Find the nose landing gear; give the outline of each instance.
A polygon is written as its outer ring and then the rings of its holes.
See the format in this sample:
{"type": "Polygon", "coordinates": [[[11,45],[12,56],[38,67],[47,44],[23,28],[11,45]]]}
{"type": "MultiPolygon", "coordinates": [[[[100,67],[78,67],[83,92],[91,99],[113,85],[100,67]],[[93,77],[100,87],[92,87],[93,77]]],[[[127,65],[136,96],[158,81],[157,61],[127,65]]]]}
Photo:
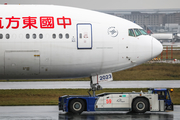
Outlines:
{"type": "Polygon", "coordinates": [[[93,95],[91,96],[95,97],[96,93],[95,95],[95,91],[102,90],[102,87],[98,84],[100,83],[94,83],[93,85],[93,81],[91,76],[90,87],[91,87],[88,92],[88,93],[91,97],[90,91],[94,92],[93,93],[93,95]]]}

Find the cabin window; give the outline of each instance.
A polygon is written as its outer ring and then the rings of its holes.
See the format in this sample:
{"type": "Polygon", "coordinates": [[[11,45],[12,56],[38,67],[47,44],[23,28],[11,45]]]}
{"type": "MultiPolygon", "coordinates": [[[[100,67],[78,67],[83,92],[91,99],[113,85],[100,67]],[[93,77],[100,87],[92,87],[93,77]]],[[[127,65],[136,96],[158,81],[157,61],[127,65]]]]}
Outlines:
{"type": "Polygon", "coordinates": [[[59,38],[62,39],[63,37],[63,35],[61,34],[59,34],[59,38]]]}
{"type": "Polygon", "coordinates": [[[134,29],[134,31],[136,35],[137,36],[138,36],[142,35],[140,31],[138,29],[134,29]]]}
{"type": "Polygon", "coordinates": [[[8,34],[6,34],[6,39],[9,39],[10,37],[10,35],[8,34]]]}
{"type": "Polygon", "coordinates": [[[26,34],[26,38],[29,39],[30,37],[30,35],[28,34],[26,34]]]}
{"type": "Polygon", "coordinates": [[[135,37],[133,29],[129,29],[129,36],[131,36],[135,37]]]}
{"type": "Polygon", "coordinates": [[[138,30],[144,35],[148,35],[145,30],[141,29],[138,30]]]}
{"type": "Polygon", "coordinates": [[[0,34],[0,39],[3,39],[3,34],[0,34]]]}
{"type": "Polygon", "coordinates": [[[79,36],[80,40],[82,37],[82,33],[80,33],[79,36]]]}
{"type": "Polygon", "coordinates": [[[54,40],[56,38],[56,34],[53,34],[52,37],[54,40]]]}
{"type": "Polygon", "coordinates": [[[43,34],[39,34],[39,38],[42,39],[43,38],[43,34]]]}
{"type": "Polygon", "coordinates": [[[65,35],[67,40],[69,38],[69,34],[68,33],[65,35]]]}
{"type": "Polygon", "coordinates": [[[33,34],[33,39],[36,39],[36,34],[33,34]]]}

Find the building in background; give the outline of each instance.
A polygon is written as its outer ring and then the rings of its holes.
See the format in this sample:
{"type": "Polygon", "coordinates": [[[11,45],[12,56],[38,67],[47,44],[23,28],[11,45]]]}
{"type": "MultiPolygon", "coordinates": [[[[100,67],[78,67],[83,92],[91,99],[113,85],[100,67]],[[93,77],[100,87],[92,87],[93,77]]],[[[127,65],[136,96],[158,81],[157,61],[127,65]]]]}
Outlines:
{"type": "Polygon", "coordinates": [[[155,12],[149,11],[132,11],[124,12],[126,11],[105,12],[119,17],[120,17],[124,18],[136,23],[141,26],[144,27],[144,26],[148,26],[152,31],[156,33],[163,32],[161,33],[167,32],[176,33],[180,33],[180,10],[173,10],[175,11],[169,10],[170,11],[166,10],[162,11],[158,10],[153,11],[155,12]]]}

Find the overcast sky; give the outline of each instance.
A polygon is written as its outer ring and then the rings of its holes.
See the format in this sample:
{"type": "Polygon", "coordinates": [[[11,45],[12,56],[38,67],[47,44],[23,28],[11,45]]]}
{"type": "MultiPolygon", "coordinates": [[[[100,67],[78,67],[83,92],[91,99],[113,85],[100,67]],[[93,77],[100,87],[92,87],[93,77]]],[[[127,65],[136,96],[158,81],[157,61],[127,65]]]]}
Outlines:
{"type": "Polygon", "coordinates": [[[76,7],[89,9],[96,10],[120,10],[145,9],[180,9],[180,0],[0,0],[0,4],[8,3],[9,4],[50,4],[67,6],[71,6],[76,7]]]}

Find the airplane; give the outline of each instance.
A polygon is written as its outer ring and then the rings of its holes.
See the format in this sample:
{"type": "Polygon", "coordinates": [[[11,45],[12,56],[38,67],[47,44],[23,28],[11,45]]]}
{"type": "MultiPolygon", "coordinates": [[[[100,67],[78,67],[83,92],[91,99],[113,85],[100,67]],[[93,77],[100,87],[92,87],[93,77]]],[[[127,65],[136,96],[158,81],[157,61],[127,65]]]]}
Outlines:
{"type": "Polygon", "coordinates": [[[156,39],[161,41],[163,44],[163,41],[170,42],[168,41],[176,42],[179,38],[180,40],[180,34],[176,33],[154,33],[145,25],[144,24],[144,29],[146,29],[146,32],[152,36],[152,37],[156,38],[156,39]]]}
{"type": "Polygon", "coordinates": [[[180,38],[180,34],[174,33],[154,33],[150,35],[155,38],[157,38],[155,39],[162,41],[160,42],[166,41],[167,42],[172,41],[170,42],[175,42],[180,38]]]}
{"type": "Polygon", "coordinates": [[[148,35],[143,28],[136,24],[125,19],[94,11],[78,8],[53,5],[0,5],[0,79],[53,79],[68,78],[91,77],[91,83],[95,84],[101,81],[109,81],[113,79],[112,74],[114,72],[124,70],[141,64],[157,56],[162,52],[163,48],[160,42],[153,37],[148,35]]]}

